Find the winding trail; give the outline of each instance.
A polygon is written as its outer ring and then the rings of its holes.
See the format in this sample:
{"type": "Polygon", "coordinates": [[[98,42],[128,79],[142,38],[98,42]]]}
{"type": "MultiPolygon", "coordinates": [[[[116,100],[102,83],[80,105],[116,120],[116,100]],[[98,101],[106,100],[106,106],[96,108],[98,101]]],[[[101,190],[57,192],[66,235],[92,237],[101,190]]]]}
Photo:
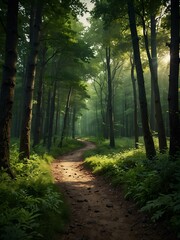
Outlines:
{"type": "Polygon", "coordinates": [[[85,142],[85,147],[63,156],[55,160],[52,164],[52,170],[55,181],[63,192],[68,203],[71,209],[71,220],[64,234],[57,237],[57,240],[133,240],[172,240],[155,226],[148,224],[146,217],[139,213],[138,212],[134,204],[125,200],[122,194],[118,189],[114,189],[100,177],[94,175],[83,167],[82,158],[82,154],[87,150],[95,148],[95,145],[89,142],[85,142]]]}

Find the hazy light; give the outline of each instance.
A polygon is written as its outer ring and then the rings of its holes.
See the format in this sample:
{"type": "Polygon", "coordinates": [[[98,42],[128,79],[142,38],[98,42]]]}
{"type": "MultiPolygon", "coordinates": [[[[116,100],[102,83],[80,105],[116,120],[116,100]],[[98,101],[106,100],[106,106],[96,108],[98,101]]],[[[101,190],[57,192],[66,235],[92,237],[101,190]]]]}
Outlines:
{"type": "Polygon", "coordinates": [[[94,80],[92,79],[88,79],[87,83],[88,82],[90,84],[94,82],[94,80]]]}
{"type": "Polygon", "coordinates": [[[162,57],[162,61],[165,63],[169,63],[170,61],[170,54],[167,54],[162,57]]]}
{"type": "MultiPolygon", "coordinates": [[[[78,18],[80,22],[82,22],[85,27],[89,27],[90,25],[90,24],[87,19],[90,17],[90,13],[88,12],[83,14],[85,15],[83,16],[79,16],[78,18]]],[[[81,2],[86,4],[88,11],[91,11],[93,9],[94,5],[90,0],[81,0],[81,2]]]]}

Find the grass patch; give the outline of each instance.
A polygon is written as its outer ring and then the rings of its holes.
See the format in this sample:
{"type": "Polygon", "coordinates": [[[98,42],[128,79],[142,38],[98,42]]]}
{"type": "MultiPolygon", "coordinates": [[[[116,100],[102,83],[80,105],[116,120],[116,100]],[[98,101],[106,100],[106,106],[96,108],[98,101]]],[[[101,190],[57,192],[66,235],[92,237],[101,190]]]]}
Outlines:
{"type": "MultiPolygon", "coordinates": [[[[92,150],[86,151],[84,154],[84,158],[89,157],[97,154],[102,155],[108,155],[118,153],[122,151],[124,151],[128,149],[132,149],[134,145],[134,139],[132,138],[124,138],[116,139],[116,146],[115,148],[111,148],[109,145],[109,140],[102,139],[96,138],[90,138],[87,140],[91,141],[96,144],[97,148],[92,150]]],[[[142,141],[141,139],[140,146],[142,146],[142,141]]]]}

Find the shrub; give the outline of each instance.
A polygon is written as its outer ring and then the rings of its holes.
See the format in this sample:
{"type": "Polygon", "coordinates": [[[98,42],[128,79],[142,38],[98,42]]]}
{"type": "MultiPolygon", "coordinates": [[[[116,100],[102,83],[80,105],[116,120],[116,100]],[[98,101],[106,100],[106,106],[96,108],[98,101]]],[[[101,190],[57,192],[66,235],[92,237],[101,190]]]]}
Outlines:
{"type": "Polygon", "coordinates": [[[17,148],[14,144],[11,150],[11,163],[13,171],[16,172],[16,179],[12,181],[5,172],[1,171],[0,178],[0,211],[1,209],[0,218],[0,239],[5,240],[9,239],[14,240],[35,239],[53,239],[54,230],[61,230],[65,220],[63,218],[65,206],[61,195],[55,188],[48,163],[50,158],[45,154],[45,159],[34,153],[28,161],[24,161],[19,162],[17,148]],[[57,223],[58,221],[59,229],[57,229],[57,223]]]}

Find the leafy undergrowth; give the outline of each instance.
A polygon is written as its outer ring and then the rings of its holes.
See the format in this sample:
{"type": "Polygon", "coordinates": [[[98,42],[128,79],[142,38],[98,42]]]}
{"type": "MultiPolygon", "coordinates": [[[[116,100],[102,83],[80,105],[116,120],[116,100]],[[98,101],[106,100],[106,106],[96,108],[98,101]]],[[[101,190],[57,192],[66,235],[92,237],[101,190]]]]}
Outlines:
{"type": "MultiPolygon", "coordinates": [[[[130,138],[124,138],[126,137],[120,139],[116,139],[116,146],[115,148],[111,148],[109,145],[109,140],[106,140],[94,138],[89,138],[88,140],[96,144],[97,147],[95,149],[91,150],[85,152],[84,155],[85,158],[90,156],[98,154],[101,155],[106,155],[118,153],[125,150],[126,149],[131,149],[134,144],[134,139],[130,138]]],[[[142,143],[142,139],[141,142],[139,144],[141,147],[142,143]]]]}
{"type": "Polygon", "coordinates": [[[91,168],[94,173],[101,174],[115,185],[115,186],[122,185],[124,189],[126,198],[132,199],[140,206],[141,210],[150,214],[152,221],[159,221],[163,219],[167,221],[167,226],[177,233],[177,235],[180,239],[180,158],[174,161],[170,160],[167,154],[158,154],[157,158],[152,161],[147,160],[143,147],[136,149],[130,149],[122,151],[122,149],[118,152],[118,147],[114,152],[108,150],[106,144],[95,150],[93,155],[93,150],[85,154],[88,156],[85,160],[85,165],[91,168]],[[106,149],[104,155],[102,149],[106,149]]]}
{"type": "MultiPolygon", "coordinates": [[[[12,169],[16,174],[16,179],[12,181],[5,172],[1,171],[0,176],[0,240],[18,240],[31,239],[35,240],[37,239],[52,240],[57,232],[63,231],[64,225],[68,219],[68,209],[63,200],[63,196],[59,192],[54,184],[50,169],[50,164],[54,158],[47,153],[39,155],[34,153],[28,161],[20,162],[18,158],[18,152],[17,147],[15,144],[11,149],[11,165],[12,169]]],[[[70,151],[82,145],[72,140],[69,145],[63,149],[52,152],[54,156],[60,154],[70,151]]]]}

